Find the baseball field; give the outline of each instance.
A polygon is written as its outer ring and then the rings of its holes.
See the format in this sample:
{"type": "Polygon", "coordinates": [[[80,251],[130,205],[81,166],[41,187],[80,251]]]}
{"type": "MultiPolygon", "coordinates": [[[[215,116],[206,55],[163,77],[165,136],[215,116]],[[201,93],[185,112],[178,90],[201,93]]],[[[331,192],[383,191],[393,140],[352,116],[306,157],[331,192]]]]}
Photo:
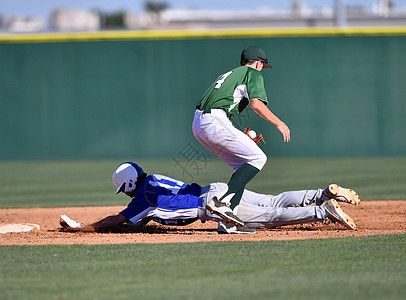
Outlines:
{"type": "MultiPolygon", "coordinates": [[[[59,216],[65,214],[82,223],[89,223],[120,211],[129,201],[124,195],[115,196],[111,176],[119,161],[22,161],[0,162],[1,173],[8,175],[0,177],[0,225],[34,223],[41,227],[28,232],[0,234],[0,299],[212,299],[216,298],[235,299],[264,299],[275,298],[298,299],[403,299],[406,295],[406,158],[402,157],[372,158],[281,158],[271,159],[261,173],[247,187],[257,192],[275,194],[288,190],[323,188],[332,182],[358,191],[362,201],[360,206],[342,205],[343,210],[353,218],[358,227],[357,231],[350,231],[339,225],[321,224],[288,226],[269,230],[260,230],[254,235],[217,235],[215,222],[196,222],[185,227],[170,227],[151,222],[143,230],[105,233],[77,233],[60,231],[59,216]]],[[[214,181],[227,181],[232,171],[220,161],[212,160],[197,170],[181,168],[175,160],[139,160],[147,173],[157,173],[204,185],[214,181]]]]}
{"type": "Polygon", "coordinates": [[[0,96],[0,232],[16,225],[36,227],[30,231],[0,233],[0,295],[0,299],[331,299],[406,299],[406,150],[405,129],[406,28],[322,28],[311,27],[302,29],[271,30],[149,31],[105,31],[98,33],[0,35],[0,96]],[[226,164],[207,154],[192,134],[191,123],[196,103],[215,78],[239,62],[241,50],[250,45],[257,45],[268,52],[273,72],[263,72],[271,109],[284,119],[292,130],[292,142],[284,144],[277,132],[251,110],[232,120],[238,128],[250,127],[263,133],[267,143],[260,146],[269,158],[265,167],[246,187],[252,191],[274,195],[285,191],[324,188],[332,182],[354,190],[362,197],[360,206],[342,205],[342,209],[354,219],[357,231],[347,230],[343,226],[324,223],[291,226],[259,231],[253,235],[218,235],[216,222],[196,222],[184,227],[170,227],[151,222],[139,230],[125,229],[102,233],[62,232],[59,223],[60,214],[64,214],[81,223],[90,223],[119,212],[128,204],[129,198],[122,194],[116,195],[111,175],[121,162],[135,160],[149,173],[168,175],[188,183],[196,182],[203,186],[216,181],[228,182],[232,172],[226,164]]]}

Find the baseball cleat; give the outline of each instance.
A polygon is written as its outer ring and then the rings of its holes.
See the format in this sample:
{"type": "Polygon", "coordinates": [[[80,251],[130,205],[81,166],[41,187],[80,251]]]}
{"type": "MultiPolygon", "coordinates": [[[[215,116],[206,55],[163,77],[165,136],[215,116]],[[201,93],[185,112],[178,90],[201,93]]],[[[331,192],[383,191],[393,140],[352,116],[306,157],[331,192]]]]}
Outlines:
{"type": "Polygon", "coordinates": [[[356,226],[354,222],[351,217],[344,213],[339,205],[336,200],[332,199],[329,200],[324,202],[322,205],[325,209],[328,215],[328,217],[331,221],[340,223],[351,229],[356,230],[356,226]]]}
{"type": "Polygon", "coordinates": [[[244,226],[244,222],[234,214],[230,207],[224,203],[218,200],[219,199],[215,196],[207,203],[206,208],[208,210],[212,213],[217,215],[228,222],[236,226],[240,226],[240,227],[244,226]]]}
{"type": "Polygon", "coordinates": [[[355,205],[359,205],[360,203],[360,198],[359,196],[354,190],[341,187],[339,185],[335,184],[330,184],[324,191],[326,195],[327,196],[338,201],[347,203],[355,205]]]}
{"type": "Polygon", "coordinates": [[[219,221],[218,224],[218,228],[217,230],[218,234],[255,234],[256,232],[256,230],[252,228],[249,228],[245,226],[242,227],[236,226],[228,222],[224,221],[219,221]]]}
{"type": "Polygon", "coordinates": [[[63,228],[70,229],[80,229],[84,227],[84,225],[71,219],[66,215],[61,215],[60,224],[63,228]]]}

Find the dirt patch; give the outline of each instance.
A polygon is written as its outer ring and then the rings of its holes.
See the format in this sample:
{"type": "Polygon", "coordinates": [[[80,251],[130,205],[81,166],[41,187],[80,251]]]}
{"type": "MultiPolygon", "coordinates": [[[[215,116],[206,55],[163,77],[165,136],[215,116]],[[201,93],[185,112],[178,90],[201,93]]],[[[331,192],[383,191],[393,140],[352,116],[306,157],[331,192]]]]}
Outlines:
{"type": "Polygon", "coordinates": [[[28,232],[0,234],[0,245],[34,245],[57,244],[112,244],[135,243],[160,243],[193,242],[236,241],[290,240],[316,238],[330,238],[401,233],[406,233],[406,201],[364,201],[359,207],[346,204],[341,205],[344,211],[353,218],[358,228],[356,231],[348,230],[339,224],[334,227],[330,224],[321,223],[281,227],[276,229],[260,229],[253,235],[217,235],[217,223],[210,221],[203,223],[199,221],[183,227],[175,227],[165,226],[152,222],[148,223],[143,232],[101,233],[60,232],[59,218],[61,214],[65,214],[77,221],[88,224],[107,216],[120,212],[125,206],[93,207],[45,208],[5,209],[0,209],[0,225],[16,223],[34,223],[40,225],[40,229],[28,232]]]}

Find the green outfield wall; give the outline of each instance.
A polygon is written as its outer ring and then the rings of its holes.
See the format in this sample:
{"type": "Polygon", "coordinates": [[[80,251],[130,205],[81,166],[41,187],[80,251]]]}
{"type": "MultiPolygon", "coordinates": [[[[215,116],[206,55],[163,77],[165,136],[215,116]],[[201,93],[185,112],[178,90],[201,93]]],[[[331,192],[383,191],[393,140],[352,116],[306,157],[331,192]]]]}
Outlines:
{"type": "Polygon", "coordinates": [[[205,90],[218,75],[238,65],[241,49],[255,44],[266,50],[273,69],[263,71],[270,109],[286,122],[291,129],[292,141],[287,144],[282,142],[281,134],[249,109],[234,121],[238,128],[250,127],[264,134],[266,143],[261,146],[270,157],[295,156],[313,157],[350,156],[406,156],[406,28],[391,29],[258,30],[199,32],[115,32],[88,34],[72,34],[0,36],[0,160],[42,159],[169,158],[197,159],[208,154],[193,137],[191,125],[196,104],[205,90]]]}

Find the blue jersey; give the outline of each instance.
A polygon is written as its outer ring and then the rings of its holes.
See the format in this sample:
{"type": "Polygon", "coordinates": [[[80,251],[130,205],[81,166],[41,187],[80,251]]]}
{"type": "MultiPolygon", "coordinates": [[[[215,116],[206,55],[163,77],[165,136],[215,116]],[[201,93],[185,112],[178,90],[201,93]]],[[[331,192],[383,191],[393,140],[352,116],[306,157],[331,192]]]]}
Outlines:
{"type": "Polygon", "coordinates": [[[195,183],[189,185],[181,181],[163,175],[153,174],[146,177],[138,187],[135,196],[126,209],[120,212],[125,217],[135,224],[144,218],[150,217],[156,220],[181,220],[197,218],[197,212],[199,205],[201,208],[203,200],[200,198],[201,192],[201,186],[195,183]]]}

